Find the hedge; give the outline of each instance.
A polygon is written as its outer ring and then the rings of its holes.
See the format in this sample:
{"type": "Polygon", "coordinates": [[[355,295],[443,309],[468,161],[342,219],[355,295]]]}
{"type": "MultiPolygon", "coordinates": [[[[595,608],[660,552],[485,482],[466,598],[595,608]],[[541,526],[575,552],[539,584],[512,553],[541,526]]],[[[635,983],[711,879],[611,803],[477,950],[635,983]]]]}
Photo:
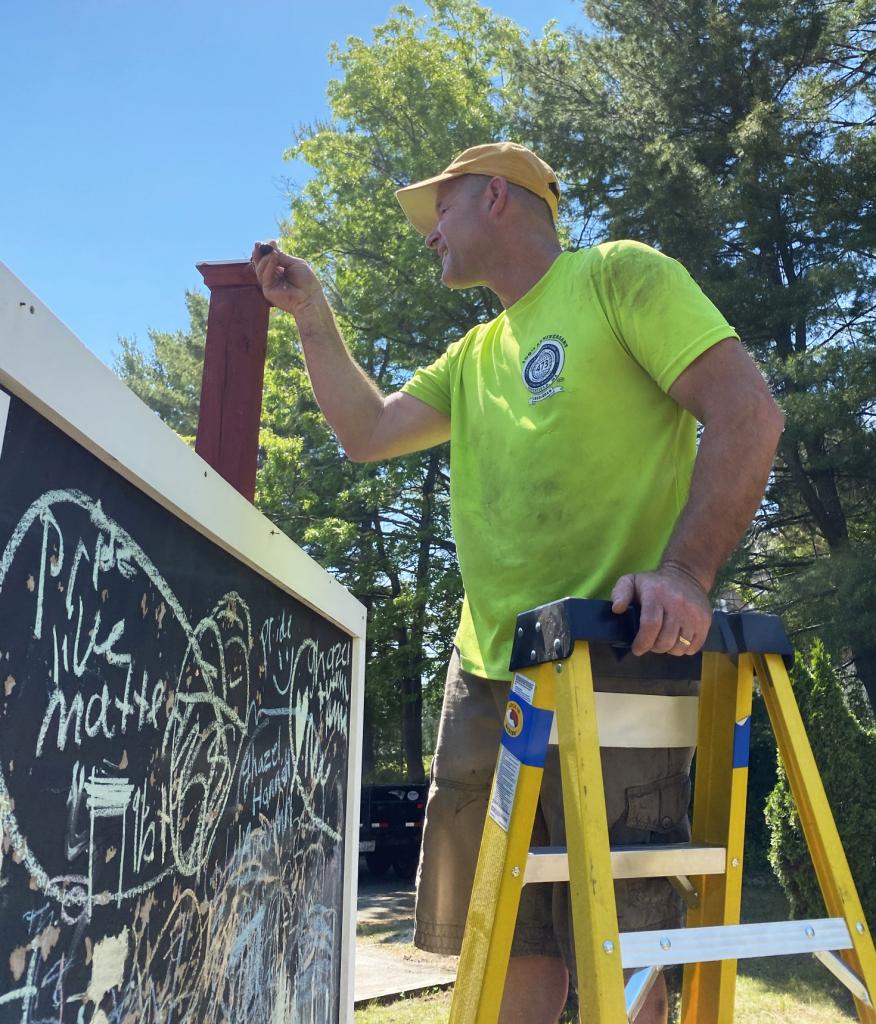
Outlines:
{"type": "MultiPolygon", "coordinates": [[[[871,926],[876,922],[876,729],[872,722],[863,723],[851,709],[844,695],[843,683],[824,647],[816,642],[807,658],[798,653],[791,675],[795,693],[827,796],[866,916],[871,926]]],[[[769,861],[790,902],[792,916],[799,918],[821,917],[826,913],[785,772],[779,758],[776,784],[769,796],[764,812],[770,836],[769,861]]]]}

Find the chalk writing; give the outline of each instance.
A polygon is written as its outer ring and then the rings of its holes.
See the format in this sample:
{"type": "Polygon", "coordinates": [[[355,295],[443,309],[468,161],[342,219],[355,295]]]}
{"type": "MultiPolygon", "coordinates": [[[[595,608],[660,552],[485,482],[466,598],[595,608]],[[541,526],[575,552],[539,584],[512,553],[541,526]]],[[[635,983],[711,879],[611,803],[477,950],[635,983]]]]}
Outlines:
{"type": "MultiPolygon", "coordinates": [[[[303,1024],[332,1019],[339,987],[339,911],[343,882],[346,757],[350,719],[352,647],[349,639],[119,482],[109,492],[152,541],[154,556],[94,497],[79,488],[46,489],[18,507],[8,498],[0,506],[0,527],[7,538],[0,561],[0,790],[0,1022],[100,1024],[294,1020],[303,1024]]],[[[109,472],[75,449],[88,480],[109,472]]],[[[1,466],[8,473],[12,447],[6,440],[1,466]]]]}

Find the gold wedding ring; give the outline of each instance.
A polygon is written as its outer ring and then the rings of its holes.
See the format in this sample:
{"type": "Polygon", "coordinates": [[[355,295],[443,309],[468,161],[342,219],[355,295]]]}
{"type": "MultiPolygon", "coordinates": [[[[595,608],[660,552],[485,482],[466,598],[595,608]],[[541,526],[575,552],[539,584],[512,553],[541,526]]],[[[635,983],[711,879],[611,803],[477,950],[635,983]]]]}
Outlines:
{"type": "Polygon", "coordinates": [[[679,634],[677,642],[685,647],[690,647],[692,642],[688,639],[683,636],[684,635],[679,634]]]}

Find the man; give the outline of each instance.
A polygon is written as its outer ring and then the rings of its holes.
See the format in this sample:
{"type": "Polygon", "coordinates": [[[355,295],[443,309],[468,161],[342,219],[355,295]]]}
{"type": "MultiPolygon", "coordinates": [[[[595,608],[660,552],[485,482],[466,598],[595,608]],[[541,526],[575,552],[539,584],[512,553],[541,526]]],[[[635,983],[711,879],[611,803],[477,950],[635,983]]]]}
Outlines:
{"type": "MultiPolygon", "coordinates": [[[[431,787],[418,885],[416,942],[436,952],[458,952],[501,727],[509,651],[517,611],[566,596],[613,598],[616,613],[640,602],[641,627],[623,667],[597,664],[597,688],[672,693],[696,692],[686,673],[667,671],[654,654],[693,655],[702,647],[711,618],[708,591],[762,498],[784,420],[758,371],[728,324],[678,263],[639,243],[612,243],[573,253],[562,251],[555,232],[560,186],[548,165],[522,146],[503,142],[467,149],[440,174],[396,193],[405,213],[441,260],[441,281],[450,288],[487,286],[505,307],[494,321],[475,327],[395,394],[383,397],[349,356],[322,289],[305,262],[275,250],[252,258],[267,301],[294,314],[317,400],[351,460],[386,459],[450,440],[452,521],[466,594],[448,678],[431,787]],[[704,427],[697,454],[695,417],[704,427]]],[[[537,885],[525,888],[501,1013],[502,1024],[556,1022],[565,1002],[570,958],[566,888],[537,885]]],[[[612,842],[677,841],[686,837],[689,751],[602,751],[612,842]]],[[[617,887],[621,930],[677,924],[678,907],[667,881],[617,887]]],[[[556,763],[546,768],[538,836],[563,842],[556,763]]],[[[654,987],[638,1019],[643,1024],[666,1020],[666,994],[662,982],[654,987]]]]}

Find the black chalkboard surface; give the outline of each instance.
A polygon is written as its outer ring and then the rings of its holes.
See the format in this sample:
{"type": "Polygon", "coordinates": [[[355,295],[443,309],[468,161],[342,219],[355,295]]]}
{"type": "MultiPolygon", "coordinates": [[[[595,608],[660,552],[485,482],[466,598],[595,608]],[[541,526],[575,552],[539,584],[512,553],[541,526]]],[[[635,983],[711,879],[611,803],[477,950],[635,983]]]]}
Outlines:
{"type": "Polygon", "coordinates": [[[351,694],[351,637],[179,520],[15,397],[10,398],[0,463],[0,1023],[177,1024],[181,1022],[325,1022],[338,1020],[348,737],[351,694]]]}

